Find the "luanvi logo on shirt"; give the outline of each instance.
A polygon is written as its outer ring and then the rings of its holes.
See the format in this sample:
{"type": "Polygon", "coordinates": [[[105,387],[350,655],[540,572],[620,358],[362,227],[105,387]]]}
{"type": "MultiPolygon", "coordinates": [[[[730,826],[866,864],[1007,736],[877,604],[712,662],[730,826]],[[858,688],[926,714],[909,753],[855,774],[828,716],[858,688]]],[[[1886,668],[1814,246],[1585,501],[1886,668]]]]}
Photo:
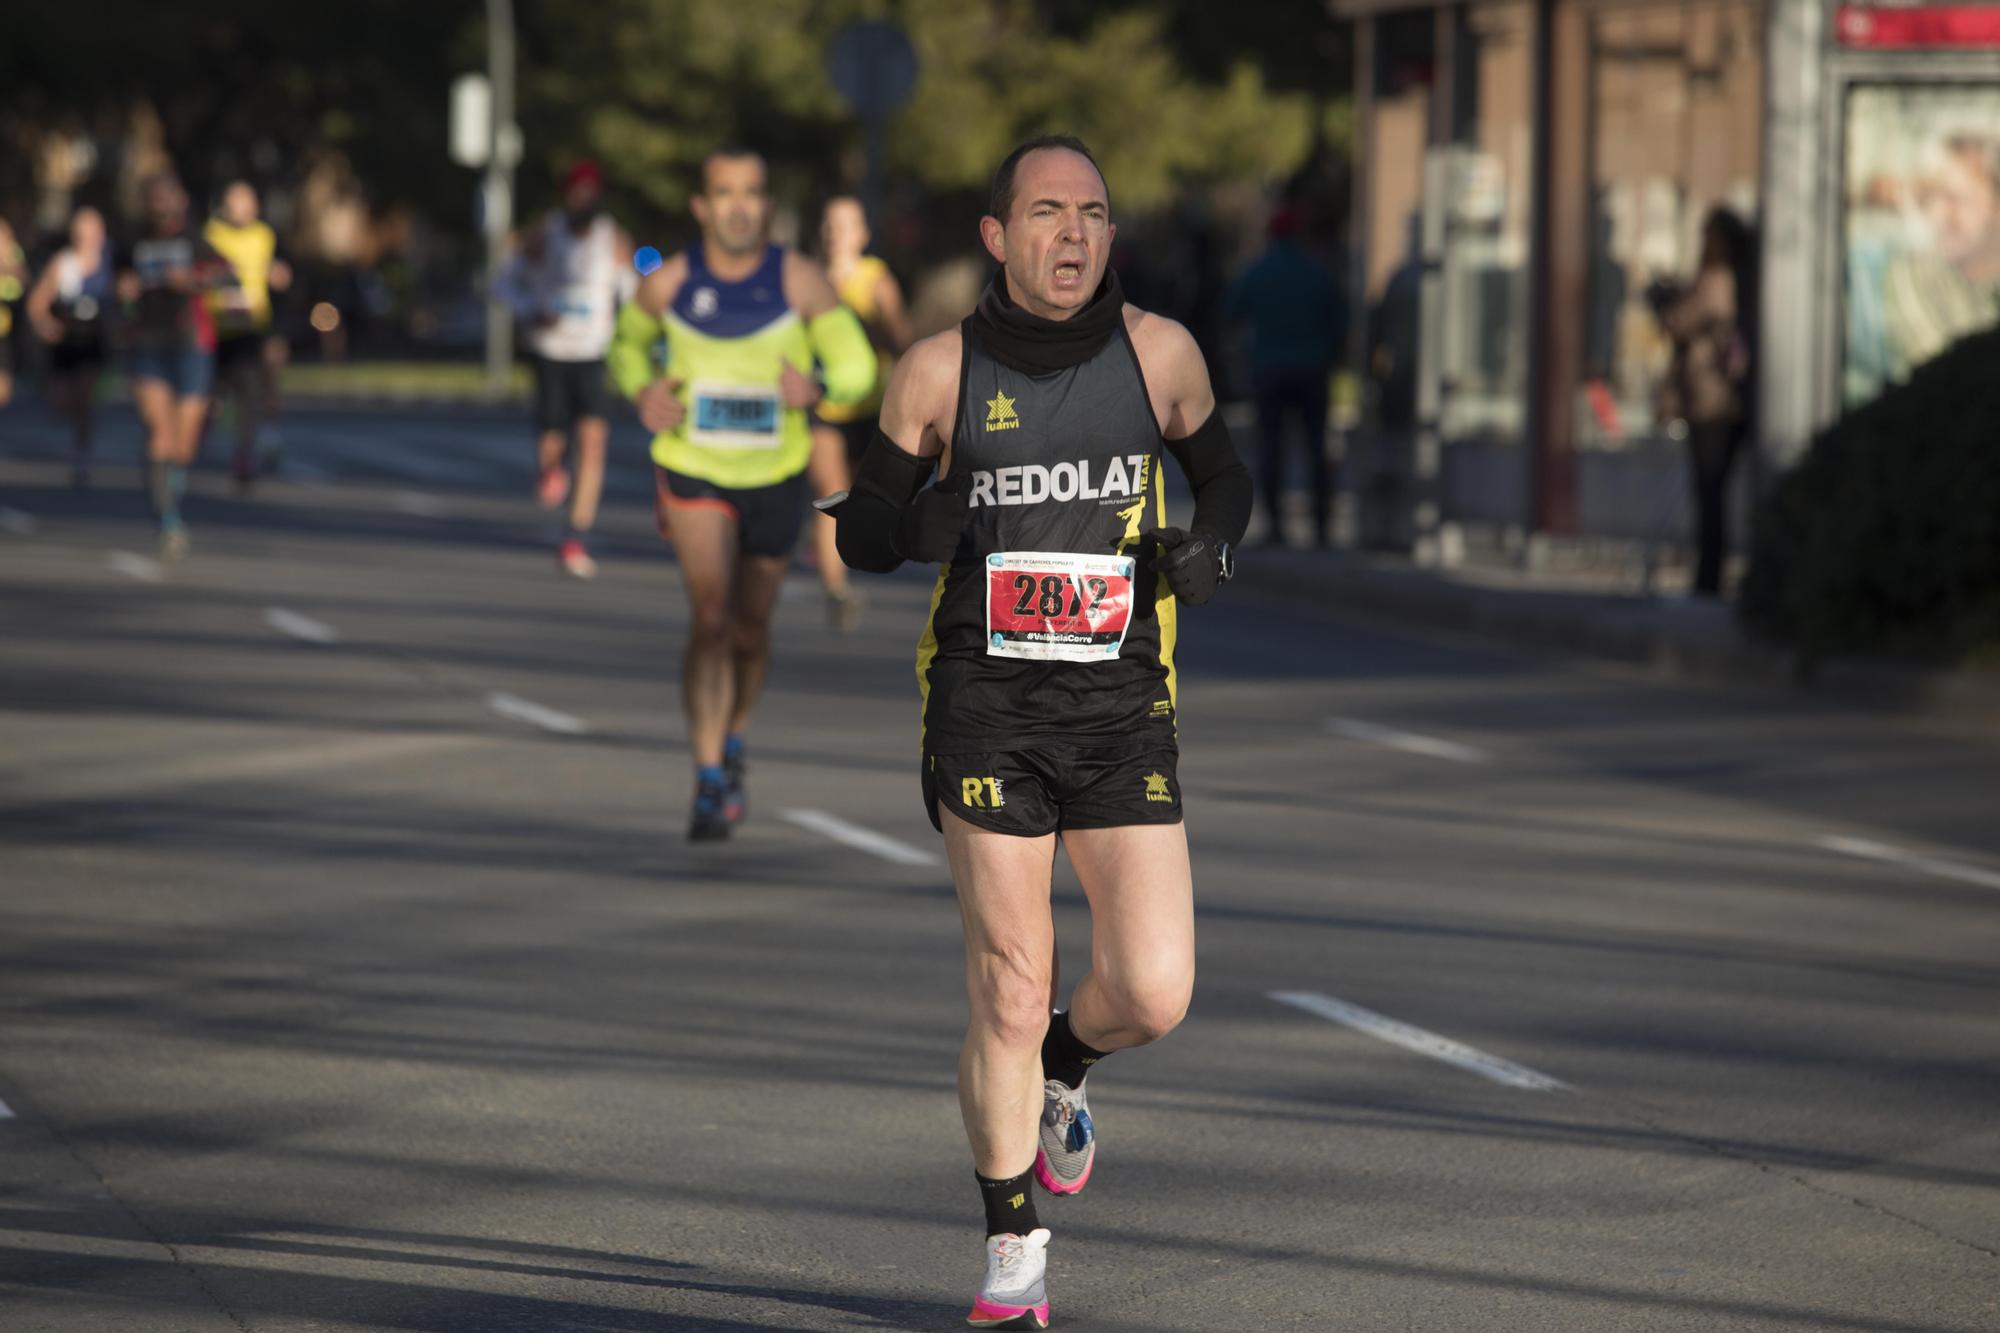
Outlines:
{"type": "Polygon", "coordinates": [[[1014,407],[1014,400],[996,389],[996,397],[987,401],[988,413],[985,423],[985,430],[989,432],[1013,429],[1020,427],[1020,421],[1014,407]]]}

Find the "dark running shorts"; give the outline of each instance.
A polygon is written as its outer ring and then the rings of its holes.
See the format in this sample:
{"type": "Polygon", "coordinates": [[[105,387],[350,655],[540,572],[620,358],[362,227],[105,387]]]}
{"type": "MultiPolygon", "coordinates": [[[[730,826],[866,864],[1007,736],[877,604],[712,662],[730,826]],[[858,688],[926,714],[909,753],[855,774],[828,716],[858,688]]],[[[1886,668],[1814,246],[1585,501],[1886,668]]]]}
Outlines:
{"type": "Polygon", "coordinates": [[[240,392],[253,390],[262,383],[264,336],[259,332],[221,337],[216,346],[216,372],[218,380],[224,388],[240,392]]]}
{"type": "Polygon", "coordinates": [[[604,360],[568,362],[538,357],[534,359],[534,421],[537,432],[566,431],[583,418],[609,419],[611,395],[604,360]]]}
{"type": "Polygon", "coordinates": [[[924,755],[922,777],[925,809],[933,825],[942,831],[939,805],[982,830],[1030,838],[1064,830],[1180,823],[1183,816],[1177,774],[1177,747],[1150,738],[1142,744],[1110,747],[1039,744],[1021,750],[924,755]]]}
{"type": "Polygon", "coordinates": [[[807,507],[807,479],[804,471],[776,484],[756,488],[734,489],[655,466],[657,501],[663,509],[714,507],[731,513],[738,526],[738,550],[744,555],[789,559],[801,533],[807,507]]]}

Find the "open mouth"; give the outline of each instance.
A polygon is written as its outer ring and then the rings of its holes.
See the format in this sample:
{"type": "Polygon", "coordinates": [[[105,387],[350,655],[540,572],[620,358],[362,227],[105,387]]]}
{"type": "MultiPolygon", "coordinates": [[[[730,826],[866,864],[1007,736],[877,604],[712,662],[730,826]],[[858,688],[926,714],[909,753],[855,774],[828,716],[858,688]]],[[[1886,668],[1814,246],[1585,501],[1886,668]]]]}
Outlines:
{"type": "Polygon", "coordinates": [[[1059,288],[1080,288],[1084,275],[1083,265],[1076,261],[1061,261],[1055,267],[1053,273],[1055,285],[1059,288]]]}

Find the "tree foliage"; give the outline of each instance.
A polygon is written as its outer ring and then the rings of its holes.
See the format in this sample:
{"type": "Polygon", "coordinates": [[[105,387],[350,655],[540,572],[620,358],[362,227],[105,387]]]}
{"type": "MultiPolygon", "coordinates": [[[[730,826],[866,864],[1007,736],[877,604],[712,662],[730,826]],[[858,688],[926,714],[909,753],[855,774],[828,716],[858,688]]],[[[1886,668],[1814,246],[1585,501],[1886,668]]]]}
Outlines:
{"type": "MultiPolygon", "coordinates": [[[[671,0],[517,0],[523,201],[530,209],[548,203],[563,165],[584,153],[603,160],[624,206],[641,224],[682,217],[698,161],[719,144],[750,143],[766,151],[780,192],[795,199],[856,182],[862,130],[829,81],[823,54],[836,31],[854,18],[893,16],[906,27],[922,61],[915,97],[893,123],[888,146],[891,176],[926,195],[981,192],[995,161],[1022,135],[1050,128],[1081,134],[1102,157],[1118,203],[1144,209],[1190,182],[1281,179],[1305,161],[1324,122],[1325,90],[1346,78],[1319,0],[1219,7],[1204,0],[1131,0],[1084,6],[1041,0],[671,0]]],[[[102,0],[90,5],[10,5],[0,59],[9,140],[25,146],[40,132],[104,127],[142,101],[157,107],[172,154],[198,191],[241,169],[280,178],[319,153],[342,153],[377,206],[407,206],[450,227],[469,228],[474,176],[445,158],[448,87],[453,76],[485,65],[484,5],[477,0],[345,0],[334,6],[271,5],[264,0],[102,0]]],[[[9,153],[0,173],[0,207],[19,208],[32,190],[26,153],[9,153]]]]}

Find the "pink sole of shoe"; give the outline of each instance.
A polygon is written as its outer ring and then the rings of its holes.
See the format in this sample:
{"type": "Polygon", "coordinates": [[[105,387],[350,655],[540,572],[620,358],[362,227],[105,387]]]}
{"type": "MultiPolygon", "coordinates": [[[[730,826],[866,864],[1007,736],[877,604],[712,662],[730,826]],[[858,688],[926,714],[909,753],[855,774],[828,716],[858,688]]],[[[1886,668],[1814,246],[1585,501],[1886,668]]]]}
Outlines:
{"type": "Polygon", "coordinates": [[[1094,1157],[1080,1178],[1070,1185],[1064,1185],[1057,1180],[1049,1169],[1046,1153],[1038,1150],[1034,1168],[1038,1183],[1049,1193],[1059,1196],[1070,1196],[1081,1192],[1087,1184],[1094,1170],[1094,1157]]]}
{"type": "Polygon", "coordinates": [[[988,1302],[982,1298],[976,1298],[973,1308],[966,1320],[971,1327],[999,1329],[1046,1329],[1049,1325],[1049,1305],[1045,1302],[1035,1306],[1021,1307],[1001,1305],[988,1302]]]}

